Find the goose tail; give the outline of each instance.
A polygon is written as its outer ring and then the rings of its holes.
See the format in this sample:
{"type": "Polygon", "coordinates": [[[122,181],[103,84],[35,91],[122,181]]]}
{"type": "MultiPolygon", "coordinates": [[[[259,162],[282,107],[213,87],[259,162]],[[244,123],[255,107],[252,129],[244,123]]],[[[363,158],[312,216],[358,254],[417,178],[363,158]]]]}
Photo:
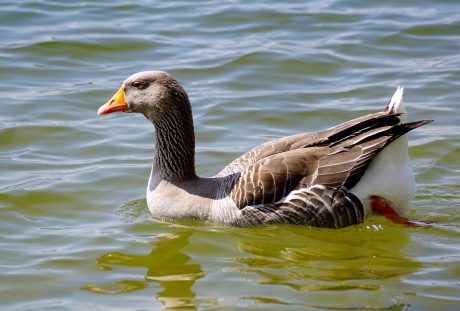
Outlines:
{"type": "Polygon", "coordinates": [[[415,195],[415,182],[408,154],[408,145],[407,138],[404,134],[416,128],[432,122],[432,120],[424,120],[407,123],[407,112],[402,99],[403,93],[403,87],[398,87],[384,111],[390,114],[397,114],[401,124],[394,126],[394,141],[383,149],[372,161],[366,172],[355,187],[351,191],[363,202],[366,215],[370,212],[371,206],[371,198],[380,197],[391,206],[398,215],[403,215],[407,212],[411,201],[415,195]]]}
{"type": "Polygon", "coordinates": [[[407,120],[407,112],[404,103],[402,99],[404,91],[403,87],[399,86],[392,97],[385,109],[384,111],[389,113],[396,114],[398,113],[401,114],[399,117],[402,123],[406,122],[407,120]]]}

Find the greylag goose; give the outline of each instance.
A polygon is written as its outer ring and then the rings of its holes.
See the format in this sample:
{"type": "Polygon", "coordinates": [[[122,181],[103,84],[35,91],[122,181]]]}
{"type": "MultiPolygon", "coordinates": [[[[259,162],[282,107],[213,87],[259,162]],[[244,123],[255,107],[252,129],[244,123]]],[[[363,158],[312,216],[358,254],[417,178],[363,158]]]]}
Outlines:
{"type": "Polygon", "coordinates": [[[404,214],[415,194],[415,183],[409,160],[406,133],[433,120],[426,120],[407,123],[405,109],[402,101],[403,89],[398,88],[384,111],[363,116],[322,131],[298,134],[270,141],[256,147],[234,160],[215,176],[207,178],[197,176],[195,169],[195,140],[191,106],[187,93],[172,75],[161,71],[138,72],[126,79],[113,97],[96,112],[101,115],[119,111],[141,113],[152,122],[156,130],[154,158],[146,194],[148,208],[154,216],[162,218],[184,218],[217,221],[239,226],[249,226],[261,224],[301,224],[320,227],[339,228],[362,223],[366,217],[374,212],[381,213],[396,222],[409,224],[410,220],[400,216],[404,214]]]}

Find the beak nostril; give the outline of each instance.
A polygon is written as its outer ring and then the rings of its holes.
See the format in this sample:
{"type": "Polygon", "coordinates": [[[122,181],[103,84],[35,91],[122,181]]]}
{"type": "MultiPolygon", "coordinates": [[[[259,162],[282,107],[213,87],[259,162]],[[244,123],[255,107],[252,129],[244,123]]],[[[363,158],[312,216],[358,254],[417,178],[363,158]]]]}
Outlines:
{"type": "Polygon", "coordinates": [[[115,101],[115,99],[112,99],[110,102],[110,104],[114,103],[115,101]]]}

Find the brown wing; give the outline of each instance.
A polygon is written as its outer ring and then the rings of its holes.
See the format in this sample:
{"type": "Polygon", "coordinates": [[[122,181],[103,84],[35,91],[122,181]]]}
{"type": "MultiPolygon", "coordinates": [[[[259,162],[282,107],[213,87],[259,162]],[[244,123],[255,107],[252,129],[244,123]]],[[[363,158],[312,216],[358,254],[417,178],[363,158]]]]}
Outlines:
{"type": "Polygon", "coordinates": [[[302,133],[270,141],[260,145],[256,147],[245,153],[233,161],[224,168],[216,177],[220,177],[225,176],[231,174],[240,172],[256,163],[258,161],[276,154],[282,153],[297,148],[292,148],[292,145],[300,140],[308,142],[310,141],[317,140],[319,134],[315,133],[302,133]]]}
{"type": "Polygon", "coordinates": [[[316,174],[319,162],[319,155],[311,153],[304,149],[300,149],[280,153],[266,157],[243,170],[240,174],[229,195],[240,209],[248,205],[269,204],[273,204],[294,189],[303,178],[316,174]]]}
{"type": "Polygon", "coordinates": [[[382,126],[389,126],[397,124],[399,121],[398,114],[393,114],[386,112],[377,112],[348,121],[334,127],[318,132],[311,132],[298,134],[270,141],[260,145],[247,152],[233,161],[222,170],[216,177],[222,177],[231,174],[240,172],[262,159],[269,156],[280,153],[301,148],[330,145],[332,143],[338,143],[360,133],[364,132],[370,129],[382,126]]]}
{"type": "Polygon", "coordinates": [[[351,169],[349,175],[342,185],[349,189],[351,189],[358,182],[373,159],[377,154],[389,144],[401,136],[416,128],[432,122],[432,120],[423,120],[409,123],[390,125],[382,124],[375,126],[353,135],[339,142],[333,143],[329,146],[348,148],[360,147],[362,150],[362,155],[357,160],[356,164],[351,169]]]}
{"type": "Polygon", "coordinates": [[[416,122],[391,126],[380,126],[350,135],[346,138],[321,147],[306,147],[276,154],[264,158],[241,171],[229,195],[240,209],[250,206],[261,205],[274,205],[293,190],[298,189],[307,189],[315,185],[319,185],[340,191],[345,191],[355,185],[361,177],[374,156],[389,143],[412,129],[430,122],[430,120],[416,122]]]}
{"type": "Polygon", "coordinates": [[[307,189],[305,188],[295,191],[282,201],[275,204],[269,205],[248,206],[242,210],[242,217],[235,221],[234,225],[243,226],[250,226],[262,224],[300,224],[318,227],[336,228],[340,228],[364,222],[364,212],[363,205],[357,197],[343,188],[338,189],[320,186],[316,185],[307,189]]]}

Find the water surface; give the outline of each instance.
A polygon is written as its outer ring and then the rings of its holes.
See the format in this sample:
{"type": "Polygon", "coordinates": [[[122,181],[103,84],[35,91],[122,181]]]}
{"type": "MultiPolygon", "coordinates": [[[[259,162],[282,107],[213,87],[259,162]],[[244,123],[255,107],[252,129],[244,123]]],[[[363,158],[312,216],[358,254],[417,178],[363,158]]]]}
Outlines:
{"type": "Polygon", "coordinates": [[[3,310],[110,310],[176,308],[233,310],[237,309],[310,310],[459,310],[460,301],[460,230],[458,208],[460,200],[460,150],[458,106],[460,101],[460,6],[457,1],[299,1],[199,1],[136,1],[84,2],[23,0],[2,2],[0,13],[0,91],[3,97],[0,118],[0,268],[0,302],[3,310]],[[412,120],[432,118],[436,122],[410,133],[410,153],[419,190],[409,216],[421,220],[438,221],[449,225],[435,228],[408,228],[393,224],[381,217],[370,218],[363,224],[337,231],[293,226],[271,226],[245,229],[192,221],[169,222],[151,219],[143,198],[152,158],[152,126],[140,115],[115,114],[103,117],[94,114],[130,74],[143,70],[167,70],[177,77],[189,93],[193,105],[197,142],[197,169],[201,175],[212,175],[241,153],[269,139],[301,132],[327,128],[343,121],[383,108],[398,85],[405,86],[405,101],[412,120]]]}

